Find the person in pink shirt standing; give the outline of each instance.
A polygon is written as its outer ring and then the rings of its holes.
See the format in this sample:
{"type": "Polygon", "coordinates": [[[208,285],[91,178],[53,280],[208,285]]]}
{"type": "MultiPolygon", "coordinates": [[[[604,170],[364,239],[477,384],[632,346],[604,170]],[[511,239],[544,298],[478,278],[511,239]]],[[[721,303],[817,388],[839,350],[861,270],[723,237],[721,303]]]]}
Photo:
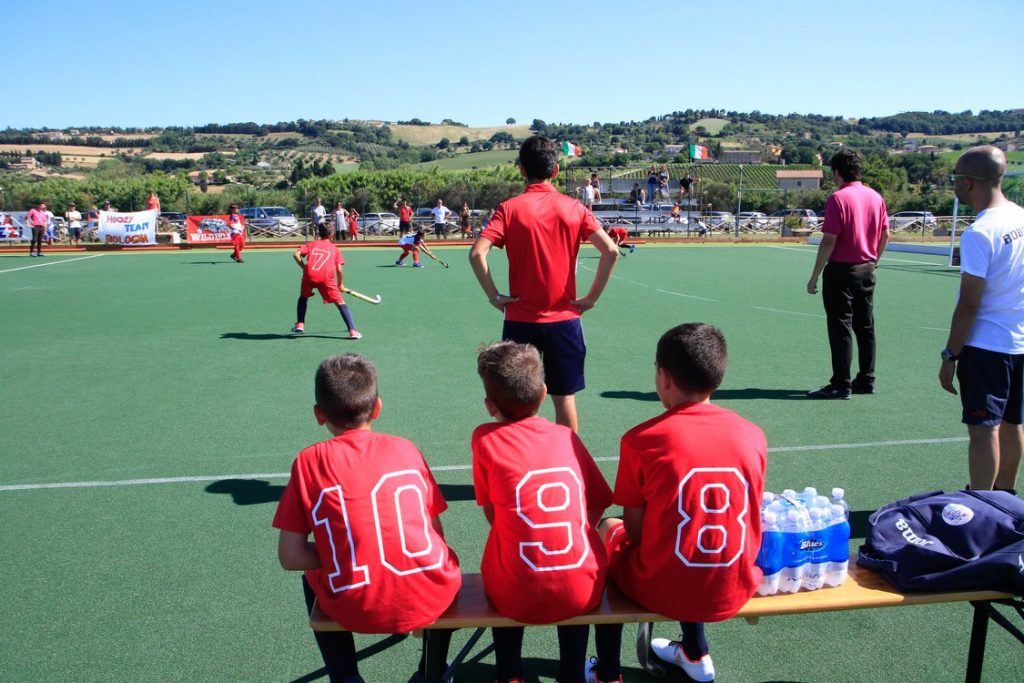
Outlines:
{"type": "Polygon", "coordinates": [[[49,222],[49,218],[45,203],[40,201],[35,208],[29,210],[27,214],[27,219],[32,231],[29,255],[42,257],[41,246],[49,222]]]}
{"type": "Polygon", "coordinates": [[[853,149],[842,149],[831,157],[830,164],[837,189],[826,201],[822,238],[807,289],[808,294],[818,293],[818,276],[823,274],[822,294],[832,361],[832,376],[828,384],[807,394],[810,399],[851,399],[851,393],[870,394],[875,393],[875,335],[873,321],[873,301],[877,263],[887,243],[889,224],[886,205],[881,195],[861,182],[863,164],[859,155],[853,149]],[[859,371],[851,383],[850,374],[854,335],[857,340],[859,371]]]}
{"type": "Polygon", "coordinates": [[[151,190],[148,197],[147,202],[147,210],[155,210],[159,212],[161,210],[160,201],[155,191],[151,190]]]}

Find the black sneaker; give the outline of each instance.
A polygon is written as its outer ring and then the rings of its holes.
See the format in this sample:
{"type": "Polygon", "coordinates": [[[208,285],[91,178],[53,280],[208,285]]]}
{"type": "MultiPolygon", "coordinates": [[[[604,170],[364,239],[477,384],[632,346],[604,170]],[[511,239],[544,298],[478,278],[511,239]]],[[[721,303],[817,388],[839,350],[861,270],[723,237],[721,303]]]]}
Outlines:
{"type": "Polygon", "coordinates": [[[874,382],[862,382],[855,379],[851,384],[851,392],[854,394],[859,394],[870,395],[875,393],[874,382]]]}
{"type": "Polygon", "coordinates": [[[851,391],[849,388],[841,389],[830,384],[824,386],[819,389],[810,391],[806,394],[808,398],[817,399],[834,399],[849,400],[851,397],[851,391]]]}

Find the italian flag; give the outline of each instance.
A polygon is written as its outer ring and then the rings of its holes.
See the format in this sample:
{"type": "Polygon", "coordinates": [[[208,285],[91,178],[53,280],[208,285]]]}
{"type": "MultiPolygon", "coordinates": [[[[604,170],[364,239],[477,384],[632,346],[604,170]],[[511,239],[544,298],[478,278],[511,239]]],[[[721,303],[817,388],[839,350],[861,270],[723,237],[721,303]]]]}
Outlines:
{"type": "Polygon", "coordinates": [[[689,147],[689,152],[690,158],[698,160],[709,159],[709,155],[707,147],[699,145],[690,144],[689,147]]]}
{"type": "Polygon", "coordinates": [[[571,157],[576,156],[582,156],[582,149],[578,146],[570,142],[562,142],[562,153],[567,156],[571,157]]]}

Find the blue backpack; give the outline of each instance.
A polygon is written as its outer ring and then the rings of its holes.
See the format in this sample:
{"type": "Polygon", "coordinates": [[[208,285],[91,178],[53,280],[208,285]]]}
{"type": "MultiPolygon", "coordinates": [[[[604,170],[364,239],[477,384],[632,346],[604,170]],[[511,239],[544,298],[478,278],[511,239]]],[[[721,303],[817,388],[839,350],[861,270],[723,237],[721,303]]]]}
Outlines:
{"type": "Polygon", "coordinates": [[[939,491],[919,494],[887,504],[869,517],[870,528],[856,560],[859,565],[881,572],[884,578],[901,591],[993,590],[1024,595],[1024,501],[1007,492],[966,490],[946,493],[939,491]]]}

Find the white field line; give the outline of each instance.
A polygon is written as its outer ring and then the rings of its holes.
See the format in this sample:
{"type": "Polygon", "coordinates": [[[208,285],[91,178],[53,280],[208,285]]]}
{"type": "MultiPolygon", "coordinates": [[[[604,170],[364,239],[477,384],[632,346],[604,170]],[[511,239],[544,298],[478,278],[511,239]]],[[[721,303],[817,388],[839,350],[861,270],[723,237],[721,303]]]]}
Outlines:
{"type": "MultiPolygon", "coordinates": [[[[717,300],[694,295],[681,293],[669,290],[654,288],[657,292],[686,298],[715,303],[717,300]]],[[[617,280],[636,286],[643,288],[653,288],[651,285],[620,277],[613,274],[610,278],[617,280]]],[[[591,272],[597,272],[593,268],[583,265],[581,269],[591,272]]]]}
{"type": "Polygon", "coordinates": [[[50,261],[42,263],[4,270],[0,270],[0,273],[7,273],[48,266],[57,265],[104,256],[106,254],[97,254],[93,255],[59,260],[50,261]]]}
{"type": "Polygon", "coordinates": [[[948,332],[949,328],[922,327],[920,328],[922,329],[943,332],[948,332]]]}
{"type": "MultiPolygon", "coordinates": [[[[915,260],[911,260],[894,258],[887,256],[883,256],[882,264],[889,262],[905,263],[923,265],[947,267],[945,263],[926,262],[915,260]]],[[[817,254],[817,248],[804,248],[767,245],[770,248],[775,249],[795,251],[805,253],[817,254]]]]}
{"type": "MultiPolygon", "coordinates": [[[[289,471],[275,473],[257,473],[130,479],[124,480],[110,480],[0,485],[0,492],[52,489],[118,487],[162,484],[208,482],[233,479],[249,480],[264,479],[287,479],[290,475],[289,471]]],[[[921,445],[958,443],[968,441],[967,437],[948,437],[944,438],[897,440],[854,443],[772,447],[768,449],[769,453],[824,451],[839,449],[856,449],[894,447],[921,445]]],[[[431,466],[433,472],[460,471],[472,470],[472,465],[431,466]]],[[[617,456],[596,457],[597,462],[614,462],[618,460],[617,456]]]]}
{"type": "Polygon", "coordinates": [[[687,298],[708,302],[716,302],[716,300],[699,296],[686,294],[668,290],[660,289],[656,289],[657,292],[687,298]]]}
{"type": "Polygon", "coordinates": [[[756,306],[752,306],[751,308],[758,310],[769,312],[779,313],[809,317],[814,317],[825,318],[826,316],[822,314],[816,314],[801,312],[791,311],[780,309],[756,306]]]}

